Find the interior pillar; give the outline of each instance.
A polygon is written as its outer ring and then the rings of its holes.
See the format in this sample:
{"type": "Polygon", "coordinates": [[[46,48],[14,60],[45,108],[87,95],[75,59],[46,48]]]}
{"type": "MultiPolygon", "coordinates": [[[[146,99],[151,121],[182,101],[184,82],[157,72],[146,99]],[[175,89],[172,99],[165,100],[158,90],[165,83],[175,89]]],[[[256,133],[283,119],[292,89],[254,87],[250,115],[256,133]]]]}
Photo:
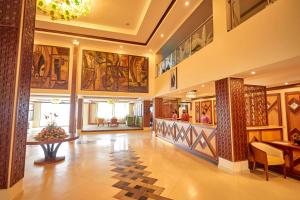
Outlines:
{"type": "Polygon", "coordinates": [[[78,101],[78,105],[77,112],[78,110],[77,115],[78,115],[77,118],[77,130],[80,132],[82,130],[83,126],[83,106],[84,100],[83,98],[79,98],[78,101]]]}
{"type": "Polygon", "coordinates": [[[25,160],[28,119],[28,115],[30,92],[31,69],[32,63],[32,57],[34,38],[36,0],[5,0],[0,2],[0,91],[0,200],[12,199],[23,190],[22,181],[24,176],[25,160]]]}
{"type": "Polygon", "coordinates": [[[69,132],[71,135],[75,135],[76,133],[76,129],[77,103],[77,91],[76,93],[77,87],[77,69],[78,51],[78,44],[74,44],[73,49],[73,57],[72,76],[71,87],[70,106],[70,113],[69,128],[69,132]]]}
{"type": "Polygon", "coordinates": [[[163,116],[163,98],[154,98],[154,117],[157,118],[162,118],[163,116]]]}
{"type": "Polygon", "coordinates": [[[232,172],[237,172],[241,171],[248,170],[247,155],[247,145],[246,122],[245,108],[244,87],[244,83],[243,79],[235,78],[224,78],[226,79],[219,80],[215,82],[216,96],[217,127],[218,134],[217,135],[217,145],[219,161],[219,167],[232,172]]]}
{"type": "Polygon", "coordinates": [[[143,103],[143,118],[144,122],[143,123],[144,127],[150,127],[150,122],[151,114],[150,109],[151,101],[149,100],[145,100],[143,103]]]}

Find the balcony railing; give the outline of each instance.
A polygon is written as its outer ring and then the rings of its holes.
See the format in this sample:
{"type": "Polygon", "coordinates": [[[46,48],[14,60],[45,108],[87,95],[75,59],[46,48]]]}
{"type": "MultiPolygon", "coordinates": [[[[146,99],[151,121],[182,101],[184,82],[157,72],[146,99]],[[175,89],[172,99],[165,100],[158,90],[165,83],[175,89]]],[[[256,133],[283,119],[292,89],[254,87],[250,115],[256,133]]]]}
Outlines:
{"type": "Polygon", "coordinates": [[[227,1],[228,13],[228,31],[229,31],[233,29],[243,22],[262,10],[269,5],[273,3],[278,0],[229,0],[227,1]]]}
{"type": "Polygon", "coordinates": [[[210,16],[193,32],[174,49],[171,54],[163,59],[157,66],[156,72],[157,72],[156,76],[158,77],[160,75],[164,73],[184,60],[207,45],[213,41],[213,16],[210,16]]]}

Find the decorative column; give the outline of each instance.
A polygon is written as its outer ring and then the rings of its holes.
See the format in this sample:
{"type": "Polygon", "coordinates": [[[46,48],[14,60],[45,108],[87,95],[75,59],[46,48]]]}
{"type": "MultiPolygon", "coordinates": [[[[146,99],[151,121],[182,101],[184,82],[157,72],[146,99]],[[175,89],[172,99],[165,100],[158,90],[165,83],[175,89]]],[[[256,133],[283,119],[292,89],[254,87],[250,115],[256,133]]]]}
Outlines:
{"type": "Polygon", "coordinates": [[[30,91],[31,70],[33,50],[35,21],[36,0],[4,0],[0,2],[0,200],[13,199],[16,195],[22,191],[22,180],[24,176],[26,145],[30,91]]]}
{"type": "Polygon", "coordinates": [[[78,101],[78,105],[77,112],[78,110],[77,115],[77,130],[80,132],[82,130],[83,124],[83,106],[84,100],[83,98],[79,98],[78,101]]]}
{"type": "Polygon", "coordinates": [[[159,118],[163,117],[163,98],[155,98],[154,101],[154,118],[159,118]]]}
{"type": "Polygon", "coordinates": [[[143,103],[143,116],[144,124],[143,122],[144,127],[150,127],[150,122],[151,114],[150,109],[151,101],[149,100],[145,100],[143,103]]]}
{"type": "Polygon", "coordinates": [[[73,58],[72,77],[71,87],[70,106],[70,113],[69,128],[69,132],[71,135],[75,135],[76,133],[76,125],[77,107],[77,94],[76,90],[77,88],[77,69],[78,51],[78,47],[79,43],[76,41],[74,41],[73,44],[74,44],[73,49],[73,58]]]}
{"type": "Polygon", "coordinates": [[[244,87],[244,83],[243,79],[235,78],[224,78],[226,79],[219,80],[215,82],[216,96],[217,127],[217,145],[219,161],[219,167],[233,172],[248,170],[247,155],[247,145],[246,122],[245,108],[244,87]]]}

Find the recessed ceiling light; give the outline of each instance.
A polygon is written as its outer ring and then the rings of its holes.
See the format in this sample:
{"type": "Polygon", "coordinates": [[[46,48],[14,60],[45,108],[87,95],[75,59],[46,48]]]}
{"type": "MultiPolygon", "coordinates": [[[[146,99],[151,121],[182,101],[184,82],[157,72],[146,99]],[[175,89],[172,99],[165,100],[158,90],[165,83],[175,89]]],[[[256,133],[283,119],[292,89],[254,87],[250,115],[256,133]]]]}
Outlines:
{"type": "Polygon", "coordinates": [[[162,33],[161,32],[160,37],[164,37],[164,34],[162,33]]]}
{"type": "Polygon", "coordinates": [[[121,46],[120,44],[120,48],[123,48],[122,44],[121,46]]]}
{"type": "Polygon", "coordinates": [[[189,5],[189,1],[185,1],[185,6],[188,6],[189,5]]]}
{"type": "Polygon", "coordinates": [[[286,82],[285,81],[285,85],[288,85],[290,83],[286,82]]]}
{"type": "Polygon", "coordinates": [[[257,73],[254,71],[252,71],[251,74],[254,75],[257,73]]]}
{"type": "Polygon", "coordinates": [[[78,46],[79,45],[79,41],[77,40],[73,40],[73,44],[78,46]]]}
{"type": "Polygon", "coordinates": [[[153,52],[152,49],[149,49],[149,52],[153,52]]]}
{"type": "Polygon", "coordinates": [[[204,83],[203,85],[202,83],[201,87],[205,87],[204,83]]]}

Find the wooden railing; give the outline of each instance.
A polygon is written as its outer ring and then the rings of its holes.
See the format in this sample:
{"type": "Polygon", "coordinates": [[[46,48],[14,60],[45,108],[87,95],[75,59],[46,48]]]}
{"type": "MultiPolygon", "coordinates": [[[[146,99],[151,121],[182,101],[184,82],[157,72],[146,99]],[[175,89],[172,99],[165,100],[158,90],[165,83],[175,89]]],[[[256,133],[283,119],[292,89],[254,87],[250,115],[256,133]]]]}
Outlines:
{"type": "Polygon", "coordinates": [[[216,134],[217,132],[216,127],[199,124],[193,124],[185,122],[169,120],[167,119],[160,119],[156,118],[154,124],[155,132],[157,137],[161,138],[169,142],[184,148],[185,149],[199,155],[216,163],[217,163],[218,159],[217,153],[216,134]]]}

